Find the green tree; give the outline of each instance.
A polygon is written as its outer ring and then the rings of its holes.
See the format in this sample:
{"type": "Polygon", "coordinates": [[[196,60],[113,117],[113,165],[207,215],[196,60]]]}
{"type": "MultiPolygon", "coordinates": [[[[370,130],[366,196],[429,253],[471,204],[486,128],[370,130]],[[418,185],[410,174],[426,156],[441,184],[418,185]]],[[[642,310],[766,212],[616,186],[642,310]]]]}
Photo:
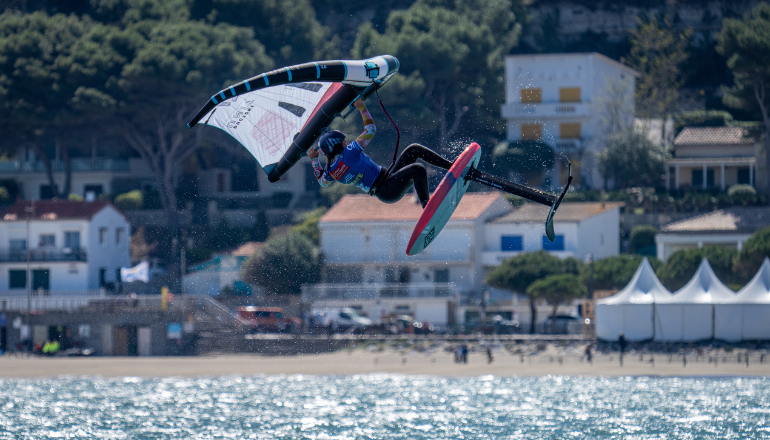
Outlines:
{"type": "Polygon", "coordinates": [[[397,102],[401,114],[420,121],[419,131],[437,133],[440,147],[444,149],[458,132],[469,114],[473,114],[477,123],[490,124],[499,123],[499,107],[504,96],[503,57],[517,44],[520,28],[513,11],[514,4],[509,0],[417,0],[409,9],[391,11],[384,33],[379,33],[370,22],[360,27],[353,50],[354,57],[361,58],[386,53],[396,56],[401,62],[400,74],[389,87],[397,102]]]}
{"type": "MultiPolygon", "coordinates": [[[[750,111],[758,111],[764,124],[765,138],[765,170],[770,172],[770,62],[770,5],[762,3],[749,14],[745,16],[743,21],[735,19],[724,19],[721,32],[717,36],[717,49],[720,54],[728,58],[728,66],[732,71],[735,83],[733,87],[725,91],[724,102],[730,106],[750,111]]],[[[770,195],[770,179],[767,179],[766,193],[770,195]]]]}
{"type": "Polygon", "coordinates": [[[250,235],[250,240],[260,242],[266,241],[270,233],[270,229],[266,213],[262,208],[257,213],[254,224],[252,227],[250,235]]]}
{"type": "MultiPolygon", "coordinates": [[[[594,287],[595,290],[619,290],[624,288],[629,283],[644,257],[640,255],[618,255],[595,261],[593,265],[594,287]]],[[[579,277],[582,284],[586,286],[590,286],[591,268],[590,264],[586,264],[581,267],[579,277]]],[[[657,259],[647,257],[653,269],[657,272],[664,264],[657,259]]]]}
{"type": "Polygon", "coordinates": [[[550,275],[533,283],[526,289],[527,295],[531,298],[542,298],[553,307],[552,315],[555,319],[559,305],[566,304],[574,299],[587,296],[588,292],[587,288],[579,282],[578,278],[575,274],[569,273],[562,273],[564,274],[550,275]]]}
{"type": "Polygon", "coordinates": [[[636,98],[637,96],[636,114],[644,118],[663,118],[672,113],[679,99],[679,90],[684,83],[684,79],[681,69],[688,58],[688,50],[691,33],[689,29],[681,33],[676,34],[671,23],[661,21],[650,15],[648,18],[639,22],[639,26],[629,32],[631,47],[630,51],[624,62],[632,68],[640,72],[641,76],[637,81],[636,98]]]}
{"type": "Polygon", "coordinates": [[[733,122],[733,117],[729,112],[721,110],[697,110],[693,111],[679,112],[674,114],[673,118],[675,135],[679,133],[685,127],[717,127],[730,126],[733,122]]]}
{"type": "Polygon", "coordinates": [[[753,277],[759,269],[765,258],[770,257],[770,226],[756,232],[745,242],[735,260],[734,267],[735,272],[743,279],[748,280],[753,277]]]}
{"type": "Polygon", "coordinates": [[[262,286],[267,294],[301,294],[301,285],[312,284],[320,282],[323,259],[319,249],[304,235],[293,230],[287,234],[274,238],[269,239],[257,252],[245,262],[242,268],[242,278],[249,283],[262,286]]]}
{"type": "MultiPolygon", "coordinates": [[[[498,287],[524,293],[531,284],[550,275],[569,273],[575,275],[579,273],[580,262],[573,258],[569,258],[562,260],[544,251],[538,251],[522,254],[504,261],[501,265],[495,268],[487,275],[486,283],[494,287],[498,287]]],[[[531,314],[530,333],[534,334],[537,314],[536,307],[536,298],[530,298],[530,306],[531,314]]]]}
{"type": "Polygon", "coordinates": [[[706,246],[704,247],[677,251],[670,256],[658,274],[659,278],[666,288],[673,292],[682,288],[692,277],[701,263],[702,259],[706,258],[717,277],[726,285],[735,285],[747,281],[739,277],[736,277],[733,271],[733,263],[738,250],[715,246],[706,246]]]}
{"type": "Polygon", "coordinates": [[[291,229],[291,230],[302,234],[310,239],[316,246],[320,246],[320,231],[319,224],[320,220],[327,210],[327,207],[320,207],[314,210],[304,212],[296,215],[294,220],[295,224],[291,229]]]}
{"type": "Polygon", "coordinates": [[[87,35],[73,58],[73,68],[84,70],[92,69],[100,72],[102,80],[98,87],[80,90],[78,96],[83,107],[98,106],[104,102],[110,102],[114,126],[127,142],[145,161],[153,172],[163,208],[166,212],[172,231],[178,231],[177,196],[175,190],[180,178],[180,163],[199,146],[204,128],[190,130],[185,126],[189,118],[214,91],[272,67],[272,62],[265,54],[263,46],[254,39],[251,30],[224,24],[213,25],[187,20],[185,1],[164,2],[159,0],[147,0],[133,4],[123,17],[124,28],[102,27],[87,35]]]}
{"type": "Polygon", "coordinates": [[[84,141],[83,129],[89,126],[90,116],[78,111],[75,105],[78,86],[92,73],[77,71],[67,62],[76,43],[96,25],[89,18],[81,19],[76,16],[55,15],[51,17],[43,12],[25,14],[8,10],[0,15],[0,124],[3,128],[3,135],[0,141],[0,152],[13,153],[20,147],[31,148],[45,167],[46,175],[55,197],[66,199],[71,189],[71,165],[69,153],[74,144],[84,141]],[[64,185],[60,187],[54,179],[53,163],[49,149],[52,145],[59,151],[65,167],[64,185]]]}
{"type": "Polygon", "coordinates": [[[606,147],[599,155],[599,167],[605,181],[612,179],[616,188],[655,186],[660,182],[663,173],[666,156],[665,149],[660,145],[650,140],[644,132],[632,128],[610,135],[606,141],[606,147]]]}
{"type": "MultiPolygon", "coordinates": [[[[193,0],[190,7],[192,19],[197,20],[205,19],[213,23],[225,23],[237,26],[251,28],[254,32],[256,39],[264,45],[268,54],[278,65],[283,66],[337,57],[340,39],[317,21],[313,6],[309,0],[263,0],[259,1],[245,0],[193,0]]],[[[254,72],[254,76],[263,72],[254,72]]]]}
{"type": "Polygon", "coordinates": [[[497,145],[492,153],[492,158],[494,169],[499,173],[510,176],[512,174],[517,173],[528,176],[535,172],[541,171],[552,168],[554,164],[554,153],[552,147],[544,142],[532,141],[516,141],[514,142],[502,142],[497,145]]]}
{"type": "Polygon", "coordinates": [[[659,231],[653,225],[637,225],[632,228],[629,239],[630,252],[637,254],[649,255],[653,256],[656,254],[655,249],[655,237],[659,231]]]}

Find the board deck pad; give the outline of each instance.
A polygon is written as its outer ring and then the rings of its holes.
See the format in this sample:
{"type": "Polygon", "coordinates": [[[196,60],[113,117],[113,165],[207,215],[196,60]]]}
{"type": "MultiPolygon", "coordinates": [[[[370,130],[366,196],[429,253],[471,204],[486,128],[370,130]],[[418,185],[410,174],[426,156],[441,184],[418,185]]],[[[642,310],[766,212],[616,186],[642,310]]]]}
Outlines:
{"type": "Polygon", "coordinates": [[[422,251],[437,237],[452,215],[460,202],[470,183],[465,177],[469,170],[478,166],[481,154],[480,146],[474,142],[469,145],[458,157],[438,186],[423,211],[414,229],[407,246],[406,254],[410,256],[416,255],[422,251]]]}

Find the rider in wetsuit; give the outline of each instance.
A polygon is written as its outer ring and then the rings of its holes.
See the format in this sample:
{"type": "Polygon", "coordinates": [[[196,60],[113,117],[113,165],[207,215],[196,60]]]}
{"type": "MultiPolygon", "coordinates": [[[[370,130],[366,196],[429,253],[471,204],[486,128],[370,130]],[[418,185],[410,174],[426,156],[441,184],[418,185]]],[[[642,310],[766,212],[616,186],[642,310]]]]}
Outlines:
{"type": "Polygon", "coordinates": [[[363,101],[359,97],[354,104],[362,115],[365,128],[355,141],[347,143],[345,134],[336,130],[328,132],[321,136],[317,147],[309,150],[307,154],[312,160],[315,176],[322,187],[327,187],[335,181],[356,186],[386,203],[396,203],[413,186],[424,209],[430,197],[426,167],[416,162],[418,158],[432,165],[448,170],[453,163],[420,144],[412,144],[401,153],[390,171],[374,162],[363,150],[373,138],[376,131],[374,122],[363,101]],[[320,163],[318,150],[320,149],[327,158],[325,166],[320,163]]]}

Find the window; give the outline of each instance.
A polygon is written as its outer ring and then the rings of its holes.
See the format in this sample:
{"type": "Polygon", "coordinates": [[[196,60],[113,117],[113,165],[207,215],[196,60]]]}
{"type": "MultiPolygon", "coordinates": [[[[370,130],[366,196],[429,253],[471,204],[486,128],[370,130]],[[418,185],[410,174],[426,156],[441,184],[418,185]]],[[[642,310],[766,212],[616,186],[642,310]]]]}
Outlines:
{"type": "Polygon", "coordinates": [[[91,193],[94,200],[98,197],[103,194],[103,189],[102,185],[96,184],[85,184],[84,187],[84,193],[83,195],[86,200],[89,200],[89,193],[91,193]]]}
{"type": "Polygon", "coordinates": [[[115,243],[119,245],[123,242],[124,229],[122,228],[117,228],[115,232],[115,243]]]}
{"type": "Polygon", "coordinates": [[[577,103],[581,102],[581,91],[580,87],[569,87],[567,88],[559,88],[559,94],[560,102],[565,103],[577,103]]]}
{"type": "Polygon", "coordinates": [[[115,279],[117,283],[121,282],[122,281],[121,276],[121,271],[120,267],[119,267],[115,269],[115,279]]]}
{"type": "Polygon", "coordinates": [[[99,271],[99,285],[100,287],[104,287],[106,284],[106,268],[100,268],[99,271]]]}
{"type": "Polygon", "coordinates": [[[69,249],[76,250],[80,249],[80,231],[64,231],[64,247],[69,249]]]}
{"type": "Polygon", "coordinates": [[[26,245],[26,239],[10,239],[9,242],[9,246],[11,251],[21,251],[26,250],[27,246],[26,245]]]}
{"type": "Polygon", "coordinates": [[[39,238],[39,247],[43,248],[44,247],[51,247],[49,248],[55,247],[55,235],[53,234],[41,234],[39,238]]]}
{"type": "Polygon", "coordinates": [[[516,235],[512,236],[501,236],[501,251],[523,251],[523,237],[520,235],[516,235]]]}
{"type": "Polygon", "coordinates": [[[40,289],[45,290],[50,290],[50,273],[48,269],[37,269],[32,271],[32,290],[36,290],[40,289]]]}
{"type": "Polygon", "coordinates": [[[45,200],[52,199],[54,196],[54,191],[52,186],[50,185],[40,185],[40,191],[39,195],[41,200],[45,200]]]}
{"type": "MultiPolygon", "coordinates": [[[[703,185],[703,169],[692,169],[692,184],[693,188],[701,188],[703,185]]],[[[706,187],[714,187],[714,169],[707,169],[706,178],[706,187]]]]}
{"type": "Polygon", "coordinates": [[[577,139],[581,138],[581,123],[563,123],[559,125],[560,133],[560,138],[565,139],[577,139]]]}
{"type": "Polygon", "coordinates": [[[105,244],[107,235],[107,228],[102,227],[104,228],[99,228],[99,244],[105,244]]]}
{"type": "Polygon", "coordinates": [[[564,235],[555,235],[555,239],[554,242],[550,242],[550,241],[546,235],[542,236],[543,249],[547,251],[561,251],[565,250],[564,243],[564,235]]]}
{"type": "Polygon", "coordinates": [[[542,124],[521,124],[521,140],[542,140],[542,124]]]}
{"type": "Polygon", "coordinates": [[[525,88],[521,90],[520,95],[521,99],[521,103],[525,104],[528,103],[542,103],[542,90],[539,88],[525,88]]]}
{"type": "Polygon", "coordinates": [[[746,184],[750,185],[751,184],[750,179],[751,175],[750,174],[750,168],[748,167],[741,167],[737,169],[737,183],[740,184],[746,184]]]}
{"type": "Polygon", "coordinates": [[[9,289],[25,289],[27,280],[26,271],[24,270],[9,270],[9,289]]]}
{"type": "Polygon", "coordinates": [[[395,283],[396,281],[395,268],[391,267],[386,267],[384,270],[384,278],[386,283],[395,283]]]}
{"type": "Polygon", "coordinates": [[[401,267],[399,270],[399,282],[402,283],[409,283],[411,279],[411,272],[409,267],[401,267]]]}
{"type": "Polygon", "coordinates": [[[437,283],[448,283],[449,281],[449,270],[450,269],[447,268],[443,269],[436,269],[434,273],[434,282],[437,283]]]}

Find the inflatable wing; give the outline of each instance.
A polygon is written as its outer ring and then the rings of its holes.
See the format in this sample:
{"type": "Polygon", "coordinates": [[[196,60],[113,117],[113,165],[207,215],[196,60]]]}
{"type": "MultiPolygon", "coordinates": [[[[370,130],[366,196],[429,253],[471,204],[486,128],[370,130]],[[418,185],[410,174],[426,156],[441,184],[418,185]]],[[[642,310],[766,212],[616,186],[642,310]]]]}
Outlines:
{"type": "Polygon", "coordinates": [[[221,91],[213,96],[187,125],[191,128],[199,122],[222,129],[244,146],[255,158],[267,174],[270,181],[275,182],[302,157],[337,116],[360,96],[364,99],[384,84],[398,71],[399,63],[395,57],[385,55],[365,60],[313,62],[279,69],[251,78],[221,91]]]}

